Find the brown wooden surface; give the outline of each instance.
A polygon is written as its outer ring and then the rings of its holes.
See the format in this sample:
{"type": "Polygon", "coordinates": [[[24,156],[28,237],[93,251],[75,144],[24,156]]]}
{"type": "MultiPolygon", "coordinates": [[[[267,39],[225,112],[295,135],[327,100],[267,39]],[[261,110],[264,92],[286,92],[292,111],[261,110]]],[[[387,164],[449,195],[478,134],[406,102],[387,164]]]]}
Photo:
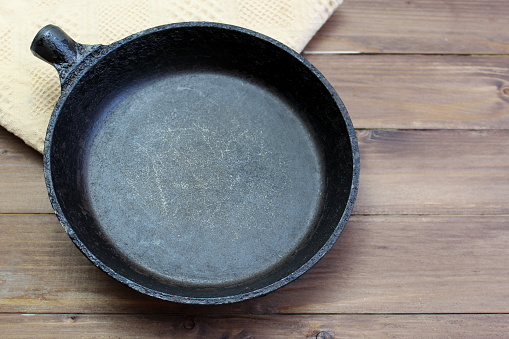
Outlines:
{"type": "Polygon", "coordinates": [[[35,313],[125,313],[276,314],[413,313],[509,313],[509,245],[509,216],[401,216],[395,215],[353,216],[336,246],[314,267],[301,278],[276,292],[254,300],[226,306],[188,306],[165,302],[142,296],[108,277],[90,264],[68,239],[53,215],[0,215],[0,222],[3,238],[0,243],[2,282],[0,312],[35,313]]]}
{"type": "Polygon", "coordinates": [[[509,54],[509,37],[506,20],[509,16],[509,6],[506,0],[352,0],[344,0],[344,4],[339,8],[306,48],[306,52],[352,52],[385,53],[454,54],[509,54]]]}
{"type": "Polygon", "coordinates": [[[77,315],[73,314],[43,315],[31,314],[29,315],[0,315],[0,330],[7,338],[55,338],[57,328],[60,334],[68,338],[119,338],[122,332],[121,338],[272,338],[280,339],[297,338],[309,339],[326,338],[386,337],[391,338],[399,337],[412,338],[449,338],[454,337],[479,339],[478,334],[483,333],[482,338],[501,338],[500,334],[509,332],[509,315],[492,315],[326,315],[318,316],[312,315],[258,316],[249,315],[241,316],[178,316],[156,315],[118,315],[113,317],[108,315],[77,315]]]}
{"type": "Polygon", "coordinates": [[[509,56],[493,56],[487,57],[465,56],[393,55],[380,55],[305,55],[309,60],[319,68],[334,86],[346,104],[356,128],[426,129],[509,129],[509,56]]]}
{"type": "Polygon", "coordinates": [[[312,269],[294,282],[264,297],[236,304],[212,307],[172,304],[140,295],[103,274],[76,249],[58,223],[47,198],[42,171],[42,157],[0,127],[0,337],[53,337],[260,338],[315,338],[320,331],[323,338],[366,337],[484,338],[509,336],[509,95],[509,5],[506,1],[460,0],[360,1],[347,0],[307,47],[305,56],[321,70],[338,91],[348,108],[357,131],[361,153],[361,185],[354,215],[334,248],[312,269]]]}

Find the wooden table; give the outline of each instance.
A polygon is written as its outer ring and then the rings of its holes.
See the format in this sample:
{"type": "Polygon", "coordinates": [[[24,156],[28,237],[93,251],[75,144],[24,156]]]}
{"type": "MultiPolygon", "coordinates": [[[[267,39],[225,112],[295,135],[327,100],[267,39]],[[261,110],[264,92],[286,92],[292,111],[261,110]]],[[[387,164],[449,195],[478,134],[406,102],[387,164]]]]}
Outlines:
{"type": "Polygon", "coordinates": [[[509,337],[509,3],[505,0],[380,0],[374,1],[347,0],[312,41],[303,54],[329,79],[345,101],[357,131],[361,153],[361,186],[354,214],[337,244],[315,267],[291,284],[264,297],[237,304],[213,307],[181,305],[152,299],[131,290],[103,274],[78,251],[61,228],[48,202],[42,172],[42,157],[2,128],[0,136],[0,337],[38,337],[241,338],[304,338],[377,337],[472,338],[509,337]]]}

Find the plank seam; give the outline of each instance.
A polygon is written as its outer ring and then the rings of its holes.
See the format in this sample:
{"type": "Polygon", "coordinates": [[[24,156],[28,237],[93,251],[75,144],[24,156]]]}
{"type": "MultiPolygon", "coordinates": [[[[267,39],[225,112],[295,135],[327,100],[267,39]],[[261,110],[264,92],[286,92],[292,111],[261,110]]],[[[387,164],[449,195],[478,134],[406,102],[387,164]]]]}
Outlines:
{"type": "Polygon", "coordinates": [[[465,315],[463,316],[474,315],[509,315],[509,312],[463,312],[453,313],[449,312],[427,313],[196,313],[192,312],[184,313],[115,313],[82,313],[78,312],[74,313],[36,313],[14,312],[0,312],[0,315],[23,315],[27,316],[34,315],[49,315],[53,316],[58,315],[64,316],[69,315],[112,316],[126,316],[130,315],[149,316],[172,316],[176,317],[181,316],[187,316],[191,315],[196,316],[219,317],[263,316],[412,316],[427,315],[450,316],[465,315]]]}
{"type": "Polygon", "coordinates": [[[301,55],[339,55],[368,56],[432,56],[448,56],[471,57],[509,57],[509,54],[493,54],[471,53],[413,53],[391,52],[373,52],[351,51],[303,51],[301,55]]]}

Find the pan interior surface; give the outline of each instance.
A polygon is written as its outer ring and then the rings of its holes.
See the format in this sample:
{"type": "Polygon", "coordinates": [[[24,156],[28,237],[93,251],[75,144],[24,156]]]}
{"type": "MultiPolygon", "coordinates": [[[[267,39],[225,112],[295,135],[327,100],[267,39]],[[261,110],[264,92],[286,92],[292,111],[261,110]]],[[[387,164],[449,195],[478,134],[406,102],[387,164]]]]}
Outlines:
{"type": "Polygon", "coordinates": [[[88,138],[85,160],[84,186],[97,227],[124,260],[136,271],[176,285],[207,287],[233,286],[268,275],[295,253],[314,225],[322,202],[323,180],[322,160],[312,135],[293,107],[267,87],[233,74],[217,71],[188,71],[154,77],[120,92],[105,109],[88,138]]]}

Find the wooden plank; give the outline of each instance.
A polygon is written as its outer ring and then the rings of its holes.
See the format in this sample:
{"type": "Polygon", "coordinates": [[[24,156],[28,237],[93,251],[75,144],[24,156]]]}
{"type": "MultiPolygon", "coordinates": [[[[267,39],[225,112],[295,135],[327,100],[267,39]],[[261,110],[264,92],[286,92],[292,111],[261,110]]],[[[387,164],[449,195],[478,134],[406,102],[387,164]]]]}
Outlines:
{"type": "Polygon", "coordinates": [[[35,167],[39,168],[42,162],[42,155],[27,145],[19,138],[9,132],[4,128],[0,126],[0,167],[19,165],[23,167],[35,167]]]}
{"type": "MultiPolygon", "coordinates": [[[[385,128],[398,129],[509,129],[509,57],[432,56],[344,55],[307,55],[308,59],[323,73],[336,89],[346,104],[356,128],[369,129],[385,128]]],[[[12,142],[11,138],[0,137],[0,148],[5,149],[2,144],[12,142]]],[[[14,153],[19,152],[20,147],[16,146],[14,153]]],[[[0,135],[7,133],[3,128],[0,135]]]]}
{"type": "Polygon", "coordinates": [[[264,297],[240,303],[213,307],[174,304],[144,296],[124,286],[107,276],[85,259],[64,233],[53,215],[0,215],[0,313],[150,313],[236,314],[311,313],[323,314],[402,313],[508,313],[509,307],[509,216],[353,216],[335,247],[314,267],[294,282],[264,297]]]}
{"type": "Polygon", "coordinates": [[[320,69],[337,90],[347,106],[356,128],[441,129],[509,129],[509,78],[508,57],[431,56],[343,55],[311,55],[307,58],[320,69]]]}
{"type": "Polygon", "coordinates": [[[42,171],[42,164],[37,167],[23,167],[17,166],[13,168],[7,168],[5,167],[0,169],[0,190],[4,193],[0,195],[0,213],[53,213],[49,201],[42,171]]]}
{"type": "Polygon", "coordinates": [[[509,129],[509,57],[431,56],[346,55],[308,55],[307,58],[321,71],[337,90],[347,107],[356,128],[439,129],[509,129]]]}
{"type": "Polygon", "coordinates": [[[52,213],[44,181],[42,158],[41,154],[29,147],[16,137],[4,129],[0,127],[0,213],[52,213]]]}
{"type": "MultiPolygon", "coordinates": [[[[430,56],[344,55],[308,55],[308,59],[319,68],[334,86],[346,104],[356,128],[441,129],[509,129],[509,73],[507,57],[430,56]]],[[[11,142],[11,139],[0,138],[0,143],[11,142]]],[[[9,133],[2,129],[0,135],[9,133]]]]}
{"type": "MultiPolygon", "coordinates": [[[[359,195],[354,212],[360,214],[509,214],[509,130],[471,131],[459,131],[367,130],[362,130],[358,133],[361,155],[361,181],[359,195]]],[[[5,142],[7,153],[0,154],[0,187],[3,193],[0,197],[0,213],[52,213],[46,192],[39,155],[31,154],[25,161],[22,155],[16,156],[16,143],[10,148],[11,142],[5,142]]]]}
{"type": "Polygon", "coordinates": [[[439,131],[367,130],[357,132],[361,154],[361,172],[359,196],[353,212],[363,214],[509,214],[509,131],[439,131]]]}
{"type": "Polygon", "coordinates": [[[387,338],[403,337],[436,338],[504,338],[509,331],[509,315],[498,314],[490,315],[327,315],[315,316],[311,315],[277,316],[179,316],[157,315],[85,315],[79,314],[33,315],[22,314],[20,315],[0,315],[0,329],[3,338],[25,338],[29,337],[46,338],[133,338],[303,338],[315,339],[364,337],[387,338]]]}
{"type": "Polygon", "coordinates": [[[315,36],[305,50],[310,51],[351,51],[375,53],[441,53],[464,54],[509,54],[509,34],[507,28],[507,21],[509,10],[506,0],[494,0],[490,1],[480,0],[446,0],[442,1],[430,0],[357,0],[353,1],[345,1],[315,36]]]}

